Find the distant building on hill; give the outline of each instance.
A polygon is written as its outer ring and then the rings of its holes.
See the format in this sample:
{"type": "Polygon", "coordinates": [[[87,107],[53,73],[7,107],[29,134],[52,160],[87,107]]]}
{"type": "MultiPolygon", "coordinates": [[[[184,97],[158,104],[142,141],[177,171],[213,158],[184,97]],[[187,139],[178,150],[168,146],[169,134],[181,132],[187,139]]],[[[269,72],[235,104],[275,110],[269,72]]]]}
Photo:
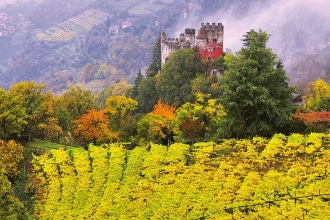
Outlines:
{"type": "Polygon", "coordinates": [[[167,61],[171,53],[176,51],[180,49],[197,47],[196,48],[197,53],[205,60],[213,60],[223,56],[223,45],[224,27],[221,22],[217,24],[215,23],[205,23],[207,24],[202,23],[197,35],[195,29],[187,28],[184,33],[180,34],[179,38],[168,38],[164,31],[161,35],[161,61],[162,65],[167,61]]]}

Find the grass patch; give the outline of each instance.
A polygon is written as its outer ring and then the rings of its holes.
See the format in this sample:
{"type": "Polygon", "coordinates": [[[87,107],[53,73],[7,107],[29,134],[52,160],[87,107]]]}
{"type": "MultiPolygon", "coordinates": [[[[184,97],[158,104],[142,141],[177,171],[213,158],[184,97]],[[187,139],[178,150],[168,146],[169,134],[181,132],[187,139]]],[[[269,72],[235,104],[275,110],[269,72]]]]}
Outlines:
{"type": "Polygon", "coordinates": [[[67,148],[67,146],[61,144],[55,143],[50,142],[38,139],[32,139],[34,140],[28,143],[24,146],[24,151],[25,155],[28,155],[32,153],[37,154],[41,154],[50,150],[53,149],[67,148]]]}

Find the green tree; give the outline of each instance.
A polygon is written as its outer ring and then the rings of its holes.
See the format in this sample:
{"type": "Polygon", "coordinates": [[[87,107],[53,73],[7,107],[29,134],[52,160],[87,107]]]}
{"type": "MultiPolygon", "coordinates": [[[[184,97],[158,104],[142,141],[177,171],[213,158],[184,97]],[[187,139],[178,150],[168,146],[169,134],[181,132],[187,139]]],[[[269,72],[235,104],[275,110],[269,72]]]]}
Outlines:
{"type": "Polygon", "coordinates": [[[7,179],[2,163],[0,163],[0,215],[0,219],[29,219],[27,212],[24,207],[24,206],[15,195],[11,184],[9,180],[7,179]]]}
{"type": "Polygon", "coordinates": [[[41,121],[38,126],[39,134],[40,132],[39,137],[41,137],[46,140],[54,142],[58,142],[59,140],[60,135],[62,132],[62,128],[59,124],[59,120],[55,115],[55,109],[56,99],[52,93],[47,91],[44,95],[44,103],[45,109],[43,114],[41,117],[41,121]]]}
{"type": "Polygon", "coordinates": [[[132,86],[131,84],[127,83],[125,79],[123,78],[116,84],[115,84],[112,92],[112,96],[121,96],[125,95],[125,94],[132,86]]]}
{"type": "Polygon", "coordinates": [[[132,133],[134,129],[128,129],[131,128],[135,128],[135,122],[133,117],[132,116],[133,112],[137,109],[138,103],[134,99],[128,98],[124,96],[111,96],[109,97],[108,97],[105,104],[107,113],[109,114],[110,126],[110,130],[113,132],[118,132],[119,134],[119,140],[123,141],[127,139],[132,133]]]}
{"type": "Polygon", "coordinates": [[[261,30],[257,31],[251,30],[247,36],[247,46],[242,48],[236,55],[227,55],[225,58],[226,71],[224,76],[221,81],[221,86],[224,92],[222,99],[222,103],[227,114],[226,119],[226,135],[233,137],[251,137],[256,135],[269,136],[279,131],[288,124],[292,113],[293,107],[291,100],[294,89],[287,84],[288,79],[281,63],[271,49],[266,47],[269,35],[261,30]]]}
{"type": "Polygon", "coordinates": [[[199,75],[191,81],[192,91],[193,94],[201,93],[204,94],[210,94],[211,96],[211,98],[218,98],[221,94],[218,83],[215,83],[212,77],[207,76],[203,75],[199,75]]]}
{"type": "Polygon", "coordinates": [[[144,115],[138,123],[137,126],[137,130],[140,142],[140,144],[146,144],[144,143],[150,141],[154,143],[158,143],[167,144],[168,140],[171,138],[172,130],[169,120],[162,116],[153,113],[149,113],[145,115],[144,115]]]}
{"type": "Polygon", "coordinates": [[[98,109],[95,103],[95,96],[88,90],[84,90],[78,86],[71,86],[69,90],[60,96],[56,99],[55,114],[59,120],[59,124],[64,130],[68,131],[72,131],[73,127],[71,122],[77,119],[83,115],[87,113],[87,110],[94,109],[98,109]]]}
{"type": "Polygon", "coordinates": [[[159,98],[155,85],[156,85],[156,78],[154,77],[147,77],[143,79],[142,80],[137,89],[137,95],[134,99],[138,102],[138,112],[141,113],[147,113],[151,111],[152,111],[153,107],[156,103],[159,98]]]}
{"type": "MultiPolygon", "coordinates": [[[[106,88],[99,93],[96,98],[96,102],[100,109],[103,109],[105,106],[106,99],[111,96],[120,96],[124,95],[128,93],[132,90],[132,85],[127,83],[125,80],[126,79],[121,79],[118,83],[111,85],[106,88]]],[[[135,98],[133,97],[132,97],[133,99],[135,98]]]]}
{"type": "Polygon", "coordinates": [[[161,38],[159,35],[159,37],[154,45],[152,57],[152,62],[149,66],[146,72],[146,76],[149,77],[154,77],[161,69],[161,38]]]}
{"type": "Polygon", "coordinates": [[[25,111],[28,116],[27,121],[28,122],[24,127],[23,133],[29,136],[29,138],[33,136],[38,134],[38,128],[39,124],[43,122],[44,117],[47,107],[45,104],[45,94],[44,90],[47,84],[38,84],[33,81],[28,82],[21,82],[14,85],[9,89],[8,94],[13,97],[17,96],[21,96],[23,100],[23,107],[25,111]]]}
{"type": "Polygon", "coordinates": [[[192,102],[194,99],[194,94],[192,94],[192,89],[191,80],[195,78],[199,74],[203,73],[203,65],[200,58],[194,50],[190,49],[182,49],[174,53],[172,53],[168,61],[163,65],[162,70],[156,84],[156,88],[159,95],[159,97],[162,101],[178,107],[187,102],[192,102]]]}
{"type": "Polygon", "coordinates": [[[226,70],[225,61],[224,56],[219,58],[218,58],[213,61],[213,67],[221,74],[219,75],[223,75],[225,70],[226,70]]]}
{"type": "Polygon", "coordinates": [[[220,124],[225,114],[223,107],[216,99],[212,99],[210,94],[197,93],[195,103],[184,103],[181,107],[177,109],[175,118],[173,122],[176,140],[184,142],[188,140],[193,141],[203,138],[212,139],[210,138],[218,139],[217,135],[220,128],[220,124]]]}
{"type": "Polygon", "coordinates": [[[128,96],[134,99],[138,96],[138,88],[144,77],[143,76],[140,70],[139,70],[137,74],[136,75],[136,76],[133,87],[128,90],[127,93],[128,96]]]}
{"type": "Polygon", "coordinates": [[[0,88],[0,138],[5,139],[16,137],[21,133],[28,122],[28,116],[24,107],[24,101],[22,96],[9,93],[4,90],[0,88]]]}

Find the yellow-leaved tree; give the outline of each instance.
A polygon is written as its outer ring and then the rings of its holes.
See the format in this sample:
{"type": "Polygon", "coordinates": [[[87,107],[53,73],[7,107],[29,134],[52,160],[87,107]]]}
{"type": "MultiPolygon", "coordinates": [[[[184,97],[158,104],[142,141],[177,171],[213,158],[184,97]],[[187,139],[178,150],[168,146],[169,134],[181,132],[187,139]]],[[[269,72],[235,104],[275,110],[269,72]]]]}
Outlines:
{"type": "Polygon", "coordinates": [[[138,134],[140,138],[140,142],[149,141],[156,143],[169,144],[173,138],[173,134],[172,121],[175,117],[175,113],[176,107],[172,106],[167,103],[164,103],[159,99],[155,105],[153,111],[145,115],[138,123],[137,128],[138,134]]]}
{"type": "Polygon", "coordinates": [[[23,149],[22,145],[19,144],[12,140],[8,141],[0,140],[0,163],[4,166],[5,172],[9,178],[14,178],[18,175],[19,171],[18,165],[23,158],[23,149]]]}
{"type": "Polygon", "coordinates": [[[105,108],[109,117],[110,122],[111,122],[110,126],[110,130],[113,132],[118,132],[120,141],[126,141],[131,137],[129,136],[134,136],[135,126],[135,121],[133,116],[133,112],[137,109],[138,103],[136,100],[123,96],[111,96],[106,99],[105,106],[105,108]]]}
{"type": "Polygon", "coordinates": [[[323,79],[319,79],[317,80],[312,82],[308,84],[305,90],[303,98],[305,101],[305,107],[307,111],[330,111],[330,87],[323,79]]]}
{"type": "Polygon", "coordinates": [[[217,100],[210,98],[210,94],[195,93],[196,100],[195,103],[188,103],[190,102],[184,104],[176,110],[176,116],[173,121],[175,136],[176,139],[182,141],[189,140],[193,142],[198,139],[211,137],[215,137],[219,134],[220,124],[225,113],[223,107],[217,100]]]}

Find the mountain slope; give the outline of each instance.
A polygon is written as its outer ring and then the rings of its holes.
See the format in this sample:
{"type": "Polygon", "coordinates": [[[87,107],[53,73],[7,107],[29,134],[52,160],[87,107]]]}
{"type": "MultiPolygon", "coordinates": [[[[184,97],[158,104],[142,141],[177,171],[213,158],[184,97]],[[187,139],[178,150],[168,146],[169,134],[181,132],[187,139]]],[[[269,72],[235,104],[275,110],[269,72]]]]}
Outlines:
{"type": "Polygon", "coordinates": [[[133,84],[136,73],[140,70],[144,71],[151,61],[153,45],[156,41],[160,31],[165,31],[170,37],[176,37],[187,28],[198,29],[201,22],[222,22],[225,28],[224,41],[224,47],[237,52],[242,45],[241,39],[244,34],[251,29],[261,29],[271,34],[270,45],[282,61],[292,84],[297,86],[302,90],[308,82],[319,77],[330,80],[329,54],[330,38],[329,16],[325,9],[330,8],[330,3],[321,0],[293,1],[288,2],[283,0],[275,2],[268,0],[239,1],[223,0],[219,1],[205,0],[179,0],[139,1],[127,0],[123,1],[93,0],[68,0],[44,0],[40,4],[32,3],[27,7],[7,7],[0,10],[11,11],[10,15],[11,24],[18,24],[15,34],[0,38],[0,47],[4,48],[6,52],[0,52],[0,86],[7,89],[12,85],[20,81],[34,80],[47,83],[49,88],[55,93],[59,93],[67,88],[71,84],[79,84],[96,92],[110,84],[114,84],[122,78],[133,84]],[[87,71],[89,66],[102,66],[106,68],[87,71]],[[7,45],[14,38],[15,45],[7,45]],[[95,17],[103,17],[98,22],[95,17]],[[20,18],[18,13],[23,14],[20,18]]]}

